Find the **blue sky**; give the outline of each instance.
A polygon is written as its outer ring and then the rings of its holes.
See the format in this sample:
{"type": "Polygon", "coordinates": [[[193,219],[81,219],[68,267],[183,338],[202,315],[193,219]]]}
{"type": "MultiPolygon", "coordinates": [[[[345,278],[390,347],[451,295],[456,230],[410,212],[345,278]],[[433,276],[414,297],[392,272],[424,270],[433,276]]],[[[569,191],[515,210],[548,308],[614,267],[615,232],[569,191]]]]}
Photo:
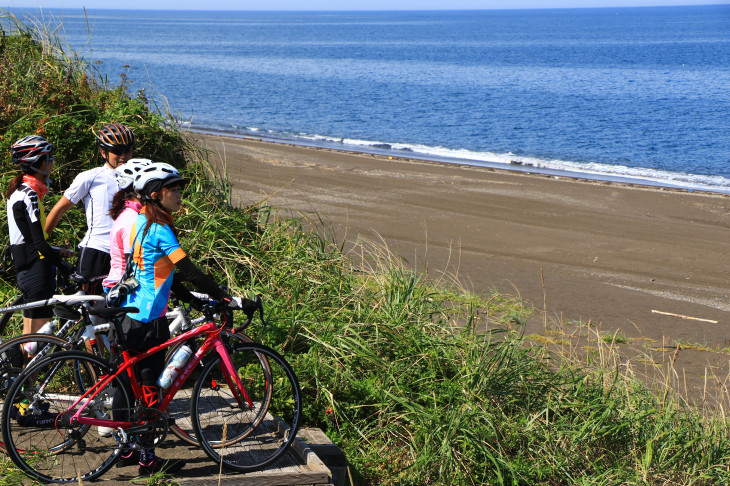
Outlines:
{"type": "Polygon", "coordinates": [[[222,10],[419,10],[442,9],[478,9],[604,7],[722,4],[729,4],[730,0],[310,0],[306,2],[291,0],[267,0],[266,2],[246,0],[208,0],[204,2],[197,0],[127,0],[111,3],[106,0],[0,0],[7,7],[79,8],[84,7],[88,9],[103,8],[150,9],[175,9],[182,10],[191,9],[222,10]]]}

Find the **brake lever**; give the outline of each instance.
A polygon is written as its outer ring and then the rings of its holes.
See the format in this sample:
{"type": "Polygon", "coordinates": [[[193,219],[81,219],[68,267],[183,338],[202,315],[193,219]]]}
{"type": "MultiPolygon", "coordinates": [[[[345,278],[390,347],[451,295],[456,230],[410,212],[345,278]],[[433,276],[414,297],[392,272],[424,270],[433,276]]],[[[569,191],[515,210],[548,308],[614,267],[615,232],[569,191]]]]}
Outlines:
{"type": "Polygon", "coordinates": [[[76,284],[81,285],[89,283],[89,280],[84,277],[81,275],[75,272],[73,272],[68,276],[69,280],[70,280],[76,284]]]}
{"type": "Polygon", "coordinates": [[[262,297],[259,293],[255,297],[254,301],[257,305],[257,306],[259,313],[259,317],[262,324],[263,325],[265,325],[264,316],[264,310],[263,306],[262,297]]]}

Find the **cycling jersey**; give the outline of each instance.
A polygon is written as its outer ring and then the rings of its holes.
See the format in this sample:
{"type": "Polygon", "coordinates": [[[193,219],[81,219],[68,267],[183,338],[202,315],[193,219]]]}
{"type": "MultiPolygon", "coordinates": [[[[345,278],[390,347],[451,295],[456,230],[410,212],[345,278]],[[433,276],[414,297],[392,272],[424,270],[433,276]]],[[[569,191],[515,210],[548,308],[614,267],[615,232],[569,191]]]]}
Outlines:
{"type": "Polygon", "coordinates": [[[111,268],[108,276],[103,282],[104,287],[112,288],[119,281],[124,271],[126,263],[126,255],[130,253],[130,237],[134,224],[138,217],[141,206],[140,202],[132,201],[125,201],[125,208],[114,221],[111,230],[110,243],[111,268]]]}
{"type": "MultiPolygon", "coordinates": [[[[9,230],[10,250],[13,264],[17,271],[16,282],[23,295],[24,303],[51,298],[55,290],[55,280],[53,265],[62,265],[63,263],[44,238],[43,228],[44,215],[41,200],[47,189],[42,183],[26,174],[23,181],[11,195],[7,203],[7,215],[9,230]]],[[[23,310],[24,317],[33,319],[38,318],[50,318],[52,314],[52,306],[23,310]]]]}
{"type": "Polygon", "coordinates": [[[110,233],[113,221],[109,214],[113,197],[118,190],[118,185],[112,168],[105,164],[103,166],[85,171],[77,175],[69,188],[65,191],[64,196],[73,204],[83,201],[87,222],[87,232],[78,246],[92,248],[106,253],[110,252],[110,233]]]}
{"type": "Polygon", "coordinates": [[[23,181],[11,195],[7,203],[7,215],[9,231],[10,250],[14,265],[17,270],[24,270],[31,267],[38,259],[47,258],[51,263],[58,264],[60,259],[52,249],[45,239],[43,228],[45,217],[42,206],[41,199],[36,191],[31,187],[31,183],[36,185],[40,183],[27,180],[31,176],[25,176],[23,181]]]}
{"type": "Polygon", "coordinates": [[[132,319],[143,322],[149,322],[163,316],[166,312],[176,263],[187,256],[180,246],[175,235],[169,226],[153,223],[145,235],[144,230],[147,222],[144,206],[130,231],[130,238],[132,250],[134,275],[140,283],[139,287],[128,296],[124,305],[138,308],[140,312],[127,314],[132,319]]]}

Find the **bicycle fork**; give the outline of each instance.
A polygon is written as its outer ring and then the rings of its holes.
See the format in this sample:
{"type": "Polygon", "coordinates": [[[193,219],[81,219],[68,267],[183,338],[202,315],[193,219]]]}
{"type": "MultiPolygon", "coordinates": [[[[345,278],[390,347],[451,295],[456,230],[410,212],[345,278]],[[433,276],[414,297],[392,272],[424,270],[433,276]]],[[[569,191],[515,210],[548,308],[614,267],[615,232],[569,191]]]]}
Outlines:
{"type": "Polygon", "coordinates": [[[254,404],[243,385],[232,361],[231,356],[219,335],[214,344],[216,350],[221,358],[221,365],[224,377],[240,408],[244,405],[243,401],[244,399],[250,410],[254,410],[254,404]]]}

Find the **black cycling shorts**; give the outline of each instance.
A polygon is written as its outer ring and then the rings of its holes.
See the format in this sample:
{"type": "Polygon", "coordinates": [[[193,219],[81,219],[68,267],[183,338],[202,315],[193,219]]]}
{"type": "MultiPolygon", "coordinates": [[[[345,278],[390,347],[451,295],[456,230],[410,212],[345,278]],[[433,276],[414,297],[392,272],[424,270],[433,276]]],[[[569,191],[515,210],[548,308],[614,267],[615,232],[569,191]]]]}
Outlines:
{"type": "MultiPolygon", "coordinates": [[[[123,340],[118,337],[116,326],[112,326],[109,336],[110,340],[121,345],[134,354],[144,352],[169,340],[170,336],[167,318],[164,316],[146,323],[125,316],[120,323],[123,340]]],[[[156,385],[157,379],[165,368],[165,351],[160,351],[139,362],[135,367],[138,379],[146,386],[156,385]]]]}
{"type": "Polygon", "coordinates": [[[77,264],[77,273],[88,280],[97,279],[87,285],[85,291],[91,295],[103,295],[102,282],[103,278],[109,274],[110,268],[110,254],[96,249],[85,247],[80,247],[81,252],[77,264]]]}
{"type": "MultiPolygon", "coordinates": [[[[55,269],[46,259],[39,259],[27,269],[18,271],[16,279],[17,285],[23,295],[24,303],[29,303],[41,300],[51,299],[55,291],[55,269]]],[[[23,310],[23,316],[27,318],[51,318],[53,315],[53,310],[51,306],[23,310]]]]}

